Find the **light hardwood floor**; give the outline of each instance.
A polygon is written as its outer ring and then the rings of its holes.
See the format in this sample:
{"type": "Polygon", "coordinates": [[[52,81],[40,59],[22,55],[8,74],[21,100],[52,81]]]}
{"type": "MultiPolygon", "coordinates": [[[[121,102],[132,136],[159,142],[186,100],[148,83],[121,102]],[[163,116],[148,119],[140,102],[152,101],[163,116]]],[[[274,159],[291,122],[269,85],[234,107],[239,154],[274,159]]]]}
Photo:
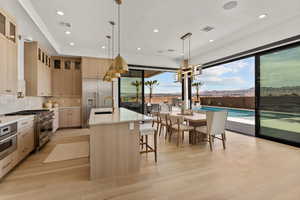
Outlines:
{"type": "Polygon", "coordinates": [[[90,139],[86,136],[87,130],[70,130],[58,131],[52,141],[39,153],[31,155],[0,183],[0,200],[12,199],[33,200],[95,200],[112,200],[169,200],[185,199],[194,200],[261,200],[300,200],[300,151],[296,148],[238,134],[227,132],[227,148],[224,152],[220,141],[215,141],[215,151],[211,153],[207,144],[191,146],[186,143],[183,147],[178,149],[175,144],[166,143],[161,139],[159,146],[158,164],[154,162],[153,155],[142,155],[142,168],[139,174],[112,180],[89,181],[89,163],[87,158],[44,164],[43,161],[52,150],[56,144],[83,141],[90,139]]]}

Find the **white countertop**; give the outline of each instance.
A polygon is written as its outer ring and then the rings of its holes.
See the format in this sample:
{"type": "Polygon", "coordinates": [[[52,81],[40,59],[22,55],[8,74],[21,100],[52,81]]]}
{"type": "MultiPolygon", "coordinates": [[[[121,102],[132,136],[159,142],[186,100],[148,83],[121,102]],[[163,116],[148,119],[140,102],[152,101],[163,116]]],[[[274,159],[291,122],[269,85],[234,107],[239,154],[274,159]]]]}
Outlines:
{"type": "Polygon", "coordinates": [[[91,110],[89,121],[89,125],[92,126],[104,124],[110,124],[119,123],[130,122],[143,121],[147,121],[152,120],[152,118],[142,114],[123,108],[121,108],[115,109],[115,112],[111,114],[103,114],[95,115],[95,112],[102,112],[111,111],[111,108],[96,108],[91,110]]]}
{"type": "Polygon", "coordinates": [[[14,116],[6,116],[0,117],[0,127],[4,126],[11,123],[17,122],[24,119],[34,118],[34,115],[18,115],[14,116]]]}

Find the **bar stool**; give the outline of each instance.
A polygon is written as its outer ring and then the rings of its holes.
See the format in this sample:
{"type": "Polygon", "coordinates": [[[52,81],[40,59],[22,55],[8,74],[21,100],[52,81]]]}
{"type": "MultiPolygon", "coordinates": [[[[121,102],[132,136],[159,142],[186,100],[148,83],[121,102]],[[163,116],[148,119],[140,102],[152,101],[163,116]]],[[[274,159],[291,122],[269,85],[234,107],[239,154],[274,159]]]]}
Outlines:
{"type": "Polygon", "coordinates": [[[140,151],[141,154],[146,153],[153,152],[155,155],[155,162],[157,162],[157,138],[158,126],[152,126],[152,123],[142,123],[144,124],[140,124],[140,145],[142,146],[142,151],[140,151]],[[153,135],[154,139],[153,137],[154,146],[153,147],[149,145],[148,137],[149,135],[153,135]],[[143,150],[144,148],[144,144],[146,148],[146,150],[143,150]],[[145,140],[144,142],[144,138],[145,136],[145,140]]]}

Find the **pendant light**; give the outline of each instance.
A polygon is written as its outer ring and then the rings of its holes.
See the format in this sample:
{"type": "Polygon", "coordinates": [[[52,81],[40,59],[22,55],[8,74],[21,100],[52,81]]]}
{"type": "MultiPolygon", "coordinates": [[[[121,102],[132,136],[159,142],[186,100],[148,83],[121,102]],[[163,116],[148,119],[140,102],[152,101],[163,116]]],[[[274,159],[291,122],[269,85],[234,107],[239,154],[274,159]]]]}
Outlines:
{"type": "Polygon", "coordinates": [[[185,75],[186,76],[192,79],[196,76],[197,76],[201,74],[201,65],[194,65],[190,64],[191,56],[191,39],[192,33],[188,33],[179,38],[182,40],[183,58],[182,64],[177,72],[176,79],[177,82],[181,82],[185,75]],[[188,51],[186,56],[185,52],[185,41],[188,40],[188,51]]]}
{"type": "Polygon", "coordinates": [[[112,34],[111,32],[112,38],[111,42],[112,44],[111,60],[111,62],[112,62],[110,66],[109,71],[110,71],[112,75],[111,74],[111,78],[118,78],[120,77],[120,73],[115,72],[115,67],[114,52],[114,30],[115,22],[113,21],[109,21],[109,23],[112,27],[112,34]]]}
{"type": "MultiPolygon", "coordinates": [[[[108,82],[112,82],[112,74],[113,74],[109,69],[105,74],[103,80],[104,81],[108,82]]],[[[107,47],[108,46],[107,50],[108,48],[108,58],[110,58],[110,42],[111,44],[110,39],[111,41],[111,36],[107,35],[109,36],[106,36],[108,43],[107,47]]],[[[110,62],[109,60],[108,62],[110,62]]]]}
{"type": "Polygon", "coordinates": [[[115,0],[118,6],[118,54],[116,58],[115,57],[115,62],[113,67],[113,71],[116,73],[124,73],[128,72],[128,67],[127,63],[123,57],[122,57],[120,53],[121,43],[121,38],[120,40],[121,35],[119,34],[121,34],[120,15],[120,7],[122,3],[122,0],[115,0]]]}

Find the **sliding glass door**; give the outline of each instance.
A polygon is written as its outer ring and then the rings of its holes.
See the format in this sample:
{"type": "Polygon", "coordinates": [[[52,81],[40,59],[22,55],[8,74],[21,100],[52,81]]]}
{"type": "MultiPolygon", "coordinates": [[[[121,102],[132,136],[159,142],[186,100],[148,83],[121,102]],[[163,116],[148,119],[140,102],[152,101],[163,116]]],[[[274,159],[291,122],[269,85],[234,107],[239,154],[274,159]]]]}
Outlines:
{"type": "Polygon", "coordinates": [[[258,118],[260,126],[259,129],[259,136],[294,145],[300,145],[300,46],[261,55],[259,58],[259,69],[260,77],[258,80],[258,84],[260,85],[258,103],[258,118]]]}
{"type": "Polygon", "coordinates": [[[144,96],[143,97],[144,91],[143,90],[144,86],[144,72],[141,70],[131,70],[126,74],[122,74],[122,76],[120,79],[119,84],[119,90],[120,88],[119,95],[119,107],[123,107],[132,110],[136,112],[143,113],[144,111],[144,100],[143,102],[144,96]]]}

